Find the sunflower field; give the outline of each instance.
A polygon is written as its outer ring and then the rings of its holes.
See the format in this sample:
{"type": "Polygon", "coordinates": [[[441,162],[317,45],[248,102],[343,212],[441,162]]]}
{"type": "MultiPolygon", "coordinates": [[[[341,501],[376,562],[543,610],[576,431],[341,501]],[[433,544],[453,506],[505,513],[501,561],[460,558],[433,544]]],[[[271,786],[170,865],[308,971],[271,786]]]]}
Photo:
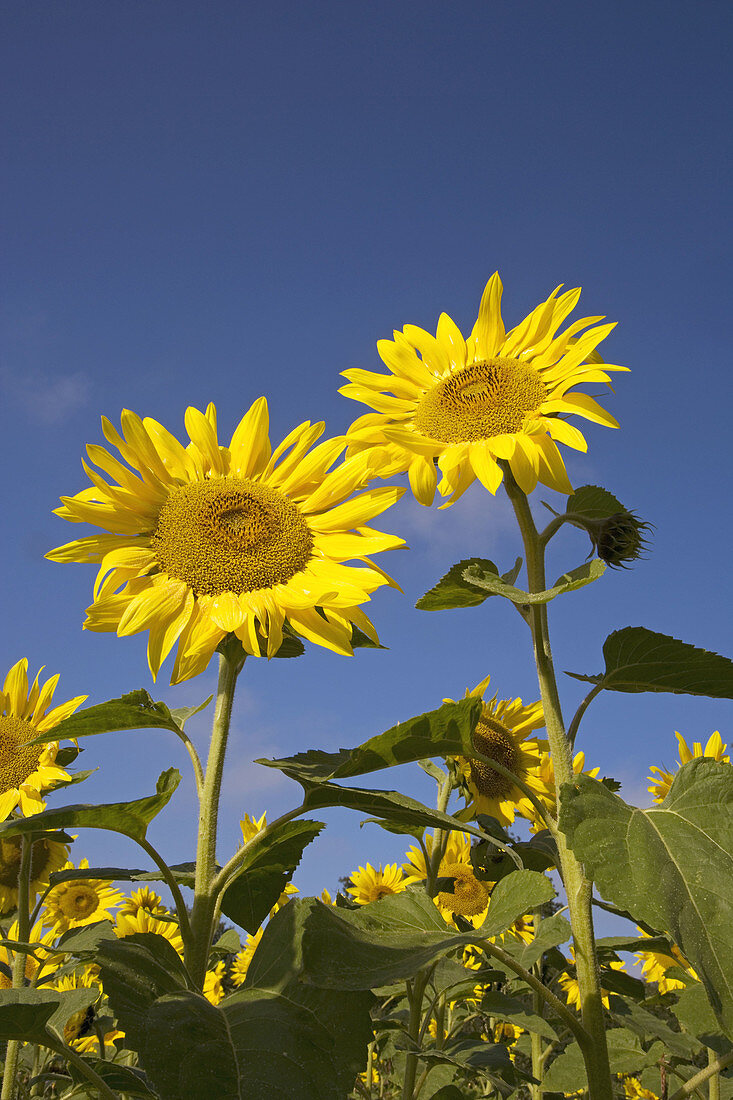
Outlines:
{"type": "Polygon", "coordinates": [[[600,693],[667,693],[733,699],[733,661],[641,625],[615,630],[575,679],[586,693],[573,715],[564,711],[548,625],[554,603],[638,560],[648,547],[651,526],[599,484],[570,485],[561,449],[588,450],[578,422],[617,430],[618,422],[593,395],[628,369],[605,361],[599,349],[614,326],[596,315],[570,321],[581,291],[556,289],[513,328],[505,328],[499,274],[486,284],[470,334],[442,312],[432,333],[409,323],[376,346],[387,373],[349,368],[341,393],[367,407],[343,435],[324,439],[324,424],[307,421],[271,442],[267,399],[262,395],[243,414],[230,440],[219,438],[216,407],[186,409],[184,442],[158,421],[124,409],[119,426],[103,416],[103,442],[88,443],[82,465],[88,484],[62,499],[56,514],[82,532],[45,555],[54,563],[97,566],[83,628],[120,638],[143,633],[153,682],[166,666],[172,686],[194,680],[218,662],[217,695],[196,706],[173,707],[125,684],[108,703],[63,697],[58,676],[43,679],[20,657],[4,678],[0,716],[0,1038],[3,1054],[2,1098],[197,1100],[458,1100],[492,1096],[501,1100],[733,1098],[733,767],[720,732],[691,745],[677,734],[678,769],[650,766],[648,807],[629,805],[584,749],[583,716],[600,693]],[[426,614],[468,609],[488,632],[497,603],[506,601],[525,624],[527,646],[515,659],[536,664],[537,697],[526,703],[487,669],[460,699],[426,699],[425,711],[336,753],[309,743],[293,756],[253,761],[292,780],[292,808],[273,819],[244,813],[239,847],[224,851],[219,830],[222,778],[235,756],[229,737],[240,675],[248,662],[298,658],[311,645],[331,651],[333,663],[366,647],[379,649],[379,589],[394,587],[388,555],[406,542],[372,525],[408,491],[423,507],[449,508],[476,481],[488,509],[504,493],[516,522],[515,563],[472,557],[457,561],[416,604],[426,614]],[[169,731],[184,745],[196,792],[197,848],[187,863],[171,863],[146,835],[175,793],[182,775],[174,767],[150,777],[147,797],[93,806],[72,790],[91,774],[77,767],[84,738],[140,729],[169,731]],[[292,881],[306,847],[318,844],[326,808],[376,823],[404,845],[403,861],[359,864],[309,898],[292,881]],[[83,848],[88,829],[118,833],[138,846],[140,867],[90,866],[83,848]],[[423,770],[435,788],[429,804],[390,787],[390,768],[406,764],[423,770]],[[565,526],[573,527],[579,553],[558,578],[546,576],[546,548],[565,526]],[[211,713],[211,737],[204,749],[186,729],[191,717],[211,713]],[[599,937],[596,917],[615,914],[624,933],[599,937]],[[541,486],[563,495],[564,510],[542,510],[541,486]]]}

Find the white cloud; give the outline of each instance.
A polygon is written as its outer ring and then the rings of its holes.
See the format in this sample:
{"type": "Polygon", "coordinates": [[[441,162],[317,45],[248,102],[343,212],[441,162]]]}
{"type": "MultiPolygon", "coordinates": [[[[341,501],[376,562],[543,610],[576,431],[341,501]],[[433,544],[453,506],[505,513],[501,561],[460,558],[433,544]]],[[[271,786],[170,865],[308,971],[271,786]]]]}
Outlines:
{"type": "Polygon", "coordinates": [[[51,424],[61,422],[77,409],[84,405],[88,399],[90,387],[88,377],[81,372],[51,374],[38,369],[15,369],[4,366],[0,371],[0,388],[6,401],[20,406],[30,419],[45,424],[51,424]]]}

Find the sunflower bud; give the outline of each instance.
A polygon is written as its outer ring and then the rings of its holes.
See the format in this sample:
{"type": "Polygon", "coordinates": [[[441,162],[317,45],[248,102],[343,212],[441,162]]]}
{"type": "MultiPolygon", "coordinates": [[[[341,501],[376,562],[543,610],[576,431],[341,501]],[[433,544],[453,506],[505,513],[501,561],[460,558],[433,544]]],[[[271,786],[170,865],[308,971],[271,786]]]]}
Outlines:
{"type": "Polygon", "coordinates": [[[648,544],[643,532],[650,530],[650,524],[643,522],[632,512],[622,511],[600,519],[586,520],[583,525],[588,532],[598,557],[610,566],[626,568],[628,563],[640,558],[648,544]]]}

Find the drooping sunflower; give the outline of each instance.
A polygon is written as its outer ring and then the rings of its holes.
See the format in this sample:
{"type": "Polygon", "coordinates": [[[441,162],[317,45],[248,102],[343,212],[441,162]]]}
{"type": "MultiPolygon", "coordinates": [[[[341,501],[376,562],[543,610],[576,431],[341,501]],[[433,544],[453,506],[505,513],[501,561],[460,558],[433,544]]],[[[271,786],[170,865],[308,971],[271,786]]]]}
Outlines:
{"type": "MultiPolygon", "coordinates": [[[[482,754],[493,759],[513,773],[535,793],[540,794],[542,787],[536,773],[541,757],[541,751],[547,748],[547,742],[530,737],[531,732],[545,726],[541,701],[525,706],[520,698],[500,701],[496,695],[490,701],[484,702],[482,716],[473,733],[474,746],[482,754]]],[[[513,824],[516,812],[530,819],[534,809],[529,799],[516,784],[481,760],[459,757],[464,792],[467,797],[467,807],[461,814],[473,818],[480,814],[491,816],[505,826],[513,824]]],[[[474,696],[482,699],[490,681],[489,675],[474,688],[466,691],[465,697],[474,696]]]]}
{"type": "MultiPolygon", "coordinates": [[[[66,880],[53,887],[46,896],[44,903],[44,920],[59,932],[97,922],[106,918],[111,920],[113,911],[125,900],[125,894],[111,886],[107,880],[88,878],[66,880]]],[[[79,869],[88,869],[88,859],[83,859],[79,865],[79,869]]],[[[64,868],[73,869],[73,863],[68,862],[64,868]]]]}
{"type": "Polygon", "coordinates": [[[405,877],[400,867],[396,864],[380,865],[379,869],[373,868],[368,862],[366,867],[361,867],[350,876],[350,885],[347,890],[354,898],[358,904],[365,905],[392,894],[397,894],[403,891],[407,884],[405,877]]]}
{"type": "Polygon", "coordinates": [[[452,884],[439,891],[435,901],[445,916],[453,916],[457,914],[472,920],[477,925],[482,924],[488,909],[490,898],[488,884],[477,879],[470,864],[457,862],[441,864],[438,878],[452,884]]]}
{"type": "MultiPolygon", "coordinates": [[[[727,744],[723,743],[719,731],[715,731],[709,738],[703,750],[702,742],[695,742],[692,749],[689,748],[684,738],[679,732],[675,733],[679,747],[679,758],[678,767],[698,758],[707,757],[719,762],[730,763],[730,757],[726,754],[727,744]]],[[[673,773],[656,766],[650,766],[650,771],[653,775],[648,776],[649,786],[648,791],[653,794],[655,803],[663,802],[671,787],[674,777],[673,773]]]]}
{"type": "MultiPolygon", "coordinates": [[[[47,886],[51,874],[64,866],[68,858],[68,846],[48,838],[42,838],[33,842],[31,853],[30,886],[31,899],[35,898],[47,886]]],[[[15,907],[18,899],[18,880],[22,846],[21,837],[0,838],[0,913],[4,913],[15,907]]]]}
{"type": "Polygon", "coordinates": [[[79,696],[49,710],[60,675],[53,676],[41,686],[39,680],[41,668],[30,688],[27,675],[28,663],[24,657],[9,670],[0,693],[0,821],[4,820],[18,807],[22,816],[30,816],[46,808],[41,794],[58,783],[71,778],[67,772],[56,764],[58,742],[36,745],[26,744],[42,733],[46,733],[68,717],[86,700],[87,696],[79,696]]]}
{"type": "Polygon", "coordinates": [[[581,451],[588,450],[583,434],[563,417],[573,414],[612,428],[619,423],[589,395],[574,389],[577,385],[611,383],[607,371],[628,369],[604,363],[595,350],[615,324],[596,325],[603,317],[586,317],[557,332],[579,300],[579,287],[558,296],[559,286],[518,325],[506,333],[501,313],[502,282],[496,272],[485,287],[476,323],[467,341],[453,320],[442,312],[434,335],[412,324],[394,332],[394,340],[378,340],[378,353],[392,374],[385,375],[354,368],[343,372],[350,382],[339,391],[377,410],[355,420],[348,432],[352,453],[366,447],[380,447],[383,477],[406,469],[415,498],[424,505],[432,504],[437,483],[436,462],[442,476],[438,489],[451,505],[478,478],[488,491],[495,494],[504,476],[498,460],[507,461],[519,486],[528,494],[540,482],[563,493],[573,492],[556,441],[581,451]]]}
{"type": "Polygon", "coordinates": [[[153,677],[178,641],[172,684],[200,674],[227,633],[235,633],[247,654],[275,656],[288,629],[321,646],[349,656],[354,625],[376,641],[375,629],[360,607],[379,586],[395,583],[366,555],[405,545],[403,540],[364,525],[400,498],[400,489],[382,487],[351,496],[369,480],[372,459],[362,453],[331,469],[346,445],[344,436],[314,445],[325,425],[303,422],[271,454],[267,403],[263,396],[244,415],[226,448],[218,444],[216,408],[211,403],[204,414],[190,407],[184,419],[191,442],[185,447],[158,422],[123,410],[121,435],[105,417],[101,420],[106,439],[119,451],[127,467],[102,446],[88,445],[89,458],[112,480],[108,482],[89,465],[82,463],[94,486],[63,499],[57,514],[70,521],[91,523],[108,533],[87,536],[47,553],[50,560],[100,563],[92,604],[87,610],[85,629],[127,636],[149,629],[148,660],[153,677]]]}
{"type": "MultiPolygon", "coordinates": [[[[468,834],[457,830],[451,830],[446,837],[446,845],[440,866],[440,874],[444,864],[459,862],[470,866],[470,854],[471,842],[468,834]]],[[[427,868],[423,849],[413,844],[406,853],[406,859],[402,867],[408,883],[423,881],[427,878],[427,868]]],[[[425,846],[429,855],[432,855],[435,839],[428,834],[424,839],[425,846]]]]}
{"type": "MultiPolygon", "coordinates": [[[[657,982],[660,994],[673,990],[685,988],[685,983],[673,977],[667,977],[667,971],[676,968],[687,972],[691,978],[697,981],[698,977],[691,965],[675,945],[671,945],[671,954],[657,951],[641,952],[636,955],[640,963],[644,979],[648,982],[657,982]]],[[[639,937],[646,937],[646,933],[638,927],[639,937]]]]}

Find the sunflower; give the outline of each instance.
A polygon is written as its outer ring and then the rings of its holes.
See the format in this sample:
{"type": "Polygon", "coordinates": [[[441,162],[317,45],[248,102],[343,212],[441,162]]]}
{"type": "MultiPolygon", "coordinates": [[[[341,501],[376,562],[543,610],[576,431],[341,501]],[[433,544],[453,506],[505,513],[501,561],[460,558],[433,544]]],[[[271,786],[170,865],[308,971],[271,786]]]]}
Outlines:
{"type": "MultiPolygon", "coordinates": [[[[558,980],[566,996],[567,1003],[574,1006],[580,1012],[581,1005],[579,989],[577,978],[566,972],[559,976],[558,980]]],[[[603,1006],[608,1009],[609,1005],[609,991],[602,987],[603,975],[601,972],[601,990],[603,1006]]],[[[620,960],[612,960],[610,964],[611,969],[618,970],[625,970],[624,963],[620,960]]],[[[574,964],[575,959],[573,946],[571,944],[570,949],[571,960],[574,964]]]]}
{"type": "Polygon", "coordinates": [[[350,382],[339,391],[377,410],[354,421],[348,433],[352,453],[371,447],[380,447],[383,477],[407,469],[413,494],[421,504],[431,505],[437,484],[436,461],[442,475],[438,492],[455,502],[477,477],[488,491],[495,494],[504,476],[499,461],[507,461],[519,486],[528,494],[540,482],[562,493],[573,492],[555,441],[585,452],[587,445],[581,432],[562,418],[570,413],[612,428],[619,423],[589,396],[572,388],[581,384],[611,383],[606,371],[628,368],[605,365],[595,350],[615,324],[597,325],[603,317],[583,317],[558,334],[557,330],[579,301],[579,287],[558,296],[559,286],[517,326],[506,334],[501,314],[502,283],[497,272],[490,278],[481,300],[477,321],[467,341],[448,314],[440,314],[436,336],[412,324],[394,333],[394,341],[378,340],[377,349],[391,376],[353,368],[342,373],[350,382]]]}
{"type": "MultiPolygon", "coordinates": [[[[534,773],[541,785],[541,789],[536,794],[548,813],[555,817],[557,812],[556,791],[556,784],[553,760],[549,752],[542,752],[539,764],[534,773]]],[[[597,766],[590,770],[584,770],[585,762],[585,754],[582,750],[573,757],[573,771],[575,775],[584,774],[595,778],[600,770],[597,766]]],[[[546,828],[546,823],[533,805],[530,812],[531,828],[534,832],[540,831],[546,828]]]]}
{"type": "Polygon", "coordinates": [[[110,483],[84,462],[93,486],[63,500],[57,514],[73,522],[88,522],[106,531],[63,545],[46,555],[52,560],[100,563],[92,605],[88,608],[85,629],[127,636],[149,629],[148,660],[153,678],[177,641],[179,645],[171,682],[178,683],[202,672],[225,635],[235,633],[247,654],[275,656],[288,629],[338,653],[351,655],[354,625],[377,642],[374,627],[360,607],[380,585],[395,584],[366,555],[405,545],[403,540],[363,525],[397,501],[403,490],[383,486],[348,499],[370,476],[372,458],[359,454],[330,470],[346,444],[344,436],[313,446],[325,426],[304,421],[270,454],[267,401],[262,397],[244,414],[227,448],[218,445],[214,404],[204,413],[189,407],[184,418],[191,442],[185,448],[157,421],[122,411],[122,435],[103,417],[104,436],[122,455],[128,467],[101,446],[89,445],[89,458],[112,479],[110,483]],[[342,564],[356,558],[358,565],[342,564]]]}
{"type": "MultiPolygon", "coordinates": [[[[535,772],[540,763],[540,751],[547,748],[546,742],[528,737],[531,732],[545,725],[541,702],[524,706],[521,699],[499,701],[496,695],[488,702],[484,702],[482,715],[473,733],[474,748],[503,765],[539,795],[542,786],[535,772]]],[[[531,802],[516,784],[480,760],[458,757],[463,786],[468,798],[467,809],[461,813],[474,817],[483,814],[493,817],[505,826],[513,824],[516,812],[530,819],[535,810],[531,802]]],[[[490,680],[488,676],[473,689],[466,691],[465,695],[483,698],[490,680]]]]}
{"type": "MultiPolygon", "coordinates": [[[[264,830],[267,824],[267,816],[265,811],[258,820],[245,813],[244,819],[240,821],[240,827],[242,832],[243,840],[245,844],[249,843],[257,834],[264,830]]],[[[298,888],[291,883],[287,883],[283,891],[271,910],[269,914],[271,916],[289,900],[290,896],[298,892],[298,888]]]]}
{"type": "MultiPolygon", "coordinates": [[[[31,853],[30,884],[31,899],[35,898],[48,884],[50,875],[64,866],[68,858],[69,847],[46,837],[33,842],[31,853]]],[[[18,898],[18,880],[22,846],[22,839],[18,836],[0,839],[0,913],[5,913],[16,906],[18,898]]]]}
{"type": "MultiPolygon", "coordinates": [[[[446,845],[438,873],[442,874],[443,866],[449,863],[462,863],[470,866],[470,852],[471,842],[468,834],[457,830],[451,830],[446,837],[446,845]]],[[[406,861],[402,866],[403,871],[407,877],[406,883],[422,881],[427,878],[427,871],[424,853],[420,847],[411,845],[406,854],[406,861]]],[[[424,842],[429,855],[431,855],[435,841],[433,836],[427,835],[424,842]]]]}
{"type": "Polygon", "coordinates": [[[115,924],[115,933],[119,939],[137,933],[152,933],[163,936],[175,949],[182,959],[184,955],[184,947],[178,925],[174,919],[162,919],[168,916],[168,910],[158,911],[158,915],[151,913],[148,909],[140,907],[134,913],[121,911],[117,913],[115,924]]]}
{"type": "MultiPolygon", "coordinates": [[[[64,1038],[67,1043],[81,1053],[93,1053],[98,1054],[100,1045],[95,1022],[100,1019],[99,1003],[91,1005],[86,1009],[72,1015],[64,1026],[64,1038]]],[[[84,988],[100,987],[99,979],[87,969],[63,976],[52,983],[52,988],[62,991],[69,991],[84,988]]],[[[113,1027],[105,1031],[102,1037],[106,1053],[108,1046],[114,1051],[113,1040],[125,1038],[125,1033],[113,1027]]],[[[105,1023],[109,1022],[109,1017],[105,1014],[102,1018],[105,1023]]]]}
{"type": "MultiPolygon", "coordinates": [[[[698,980],[698,977],[691,965],[675,945],[671,945],[671,954],[655,951],[637,953],[637,958],[641,964],[642,973],[645,981],[658,983],[659,993],[665,993],[671,990],[684,989],[685,983],[673,977],[666,977],[667,971],[673,968],[677,968],[687,972],[692,979],[698,980]]],[[[643,938],[647,935],[642,929],[638,928],[639,933],[643,938]]]]}
{"type": "MultiPolygon", "coordinates": [[[[691,751],[684,738],[678,731],[675,735],[679,745],[679,767],[697,758],[707,757],[719,762],[730,763],[730,757],[726,754],[727,744],[723,743],[719,732],[715,731],[708,740],[704,748],[700,742],[695,742],[691,751]]],[[[653,794],[655,803],[662,803],[669,792],[674,776],[671,772],[656,766],[650,766],[650,772],[655,773],[647,777],[650,783],[648,791],[653,794]]]]}
{"type": "Polygon", "coordinates": [[[203,990],[203,994],[210,1003],[216,1005],[221,1001],[225,994],[223,980],[225,969],[225,962],[222,960],[215,965],[213,969],[206,972],[203,990]]]}
{"type": "Polygon", "coordinates": [[[239,987],[244,981],[250,964],[254,954],[262,938],[264,931],[264,926],[253,934],[248,934],[245,946],[236,955],[231,965],[230,976],[232,983],[235,987],[239,987]]]}
{"type": "Polygon", "coordinates": [[[657,1094],[642,1085],[639,1079],[635,1077],[623,1077],[622,1083],[627,1100],[658,1100],[657,1094]]]}
{"type": "Polygon", "coordinates": [[[124,914],[135,914],[142,909],[151,914],[166,912],[162,899],[158,894],[147,887],[143,887],[135,891],[130,895],[125,898],[120,907],[119,913],[124,914]]]}
{"type": "Polygon", "coordinates": [[[46,808],[41,794],[58,783],[71,780],[69,774],[55,763],[58,750],[57,741],[41,745],[27,744],[36,737],[52,729],[75,711],[88,696],[79,696],[49,710],[59,678],[57,674],[40,686],[39,680],[41,668],[29,690],[27,671],[28,663],[24,657],[8,671],[0,697],[0,821],[5,820],[18,806],[22,815],[29,816],[46,808]]]}
{"type": "Polygon", "coordinates": [[[468,918],[480,918],[477,923],[482,924],[489,905],[489,892],[487,884],[477,879],[470,865],[460,862],[441,864],[439,878],[452,883],[452,887],[440,890],[435,900],[444,915],[456,916],[456,914],[468,918]]]}
{"type": "Polygon", "coordinates": [[[350,876],[350,885],[347,892],[352,894],[358,904],[365,905],[378,900],[385,896],[402,892],[405,888],[407,883],[402,871],[397,864],[381,865],[378,871],[367,862],[366,868],[361,867],[350,876]]]}
{"type": "MultiPolygon", "coordinates": [[[[35,946],[34,955],[26,954],[25,976],[27,981],[38,985],[51,979],[60,965],[59,957],[44,950],[44,947],[52,948],[57,938],[57,931],[45,929],[43,921],[39,920],[32,927],[27,942],[35,946]]],[[[0,946],[0,990],[12,988],[13,951],[4,946],[0,946]]],[[[7,941],[19,941],[19,926],[17,920],[12,923],[7,931],[7,941]]]]}
{"type": "MultiPolygon", "coordinates": [[[[80,878],[65,881],[53,887],[46,896],[44,904],[44,920],[59,932],[93,923],[112,916],[112,912],[124,899],[124,894],[110,886],[107,880],[88,878],[80,878]]],[[[89,865],[87,858],[79,863],[79,869],[87,869],[89,865]]],[[[68,862],[64,869],[73,869],[73,863],[68,862]]]]}

